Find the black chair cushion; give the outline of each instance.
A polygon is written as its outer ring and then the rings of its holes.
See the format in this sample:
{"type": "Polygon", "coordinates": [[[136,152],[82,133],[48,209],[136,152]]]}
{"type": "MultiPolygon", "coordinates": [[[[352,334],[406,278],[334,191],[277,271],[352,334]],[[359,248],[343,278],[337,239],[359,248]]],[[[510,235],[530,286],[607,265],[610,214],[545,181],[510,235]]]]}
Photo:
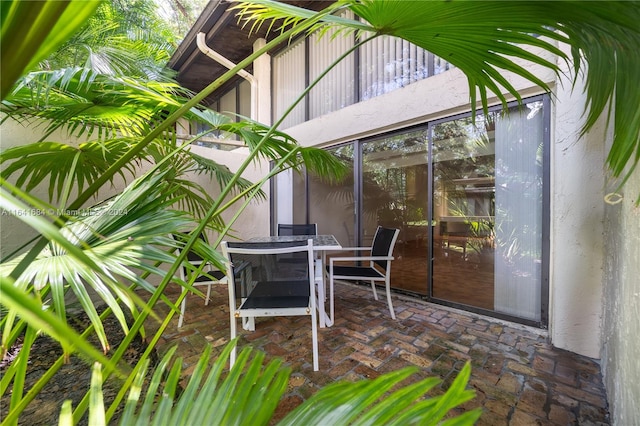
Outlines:
{"type": "Polygon", "coordinates": [[[220,280],[225,277],[226,274],[221,271],[217,270],[215,271],[206,271],[206,275],[200,275],[200,276],[196,278],[195,282],[197,283],[202,282],[208,282],[213,281],[209,276],[213,277],[214,279],[219,281],[220,280]]]}
{"type": "Polygon", "coordinates": [[[309,286],[308,281],[286,281],[284,282],[258,282],[247,298],[242,304],[240,310],[244,309],[267,308],[284,308],[309,307],[309,286]]]}
{"type": "MultiPolygon", "coordinates": [[[[370,267],[344,266],[338,266],[334,265],[333,272],[334,270],[334,276],[366,277],[378,278],[382,278],[385,276],[375,269],[370,267]]],[[[329,266],[326,266],[327,272],[331,272],[329,266]]]]}

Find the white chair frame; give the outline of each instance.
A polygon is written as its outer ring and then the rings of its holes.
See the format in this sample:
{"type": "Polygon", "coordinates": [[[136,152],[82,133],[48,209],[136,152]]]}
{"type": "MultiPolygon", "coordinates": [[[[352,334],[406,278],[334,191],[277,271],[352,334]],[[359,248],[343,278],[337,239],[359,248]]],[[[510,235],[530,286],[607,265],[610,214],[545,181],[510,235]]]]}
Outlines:
{"type": "MultiPolygon", "coordinates": [[[[317,235],[317,223],[299,224],[288,224],[277,223],[277,236],[288,235],[317,235]],[[312,228],[310,233],[301,234],[299,231],[305,228],[312,228]]],[[[320,256],[316,256],[315,261],[315,280],[318,291],[318,298],[323,297],[323,302],[326,301],[326,295],[323,272],[324,259],[320,256]]],[[[324,321],[321,321],[320,326],[324,328],[324,321]]]]}
{"type": "MultiPolygon", "coordinates": [[[[386,255],[380,256],[365,255],[361,256],[330,256],[328,265],[330,300],[330,322],[334,323],[334,280],[355,281],[370,281],[374,299],[378,300],[375,282],[384,282],[389,310],[392,319],[396,319],[391,297],[390,286],[391,262],[394,258],[392,255],[396,241],[400,232],[399,229],[393,229],[394,233],[386,255]],[[373,275],[341,275],[335,272],[336,263],[345,262],[353,262],[356,261],[362,261],[369,262],[369,266],[365,268],[373,275]],[[386,269],[381,272],[381,267],[377,267],[376,261],[387,261],[386,269]]],[[[352,251],[356,252],[365,251],[372,253],[379,232],[385,229],[379,226],[376,231],[371,247],[346,247],[340,251],[352,251]]],[[[359,269],[362,267],[352,267],[359,269]]]]}
{"type": "MultiPolygon", "coordinates": [[[[179,269],[179,277],[183,282],[187,282],[187,275],[184,269],[188,267],[183,264],[188,263],[194,267],[197,268],[204,263],[203,272],[204,273],[216,278],[215,280],[213,279],[205,281],[194,281],[193,287],[207,285],[207,290],[205,298],[205,307],[209,304],[211,292],[211,286],[215,284],[227,284],[227,277],[224,275],[218,278],[213,274],[219,275],[220,271],[210,262],[204,259],[197,260],[193,259],[189,260],[187,256],[179,269]]],[[[177,327],[181,328],[183,324],[186,308],[187,295],[186,294],[181,303],[181,310],[177,327]]]]}
{"type": "MultiPolygon", "coordinates": [[[[222,251],[228,262],[227,270],[230,314],[230,330],[231,340],[237,336],[236,318],[242,318],[244,329],[255,330],[254,321],[256,317],[289,316],[310,316],[312,325],[312,346],[314,371],[319,371],[317,328],[317,307],[315,294],[314,261],[313,240],[309,239],[306,243],[296,246],[281,248],[271,248],[267,249],[236,247],[229,247],[226,241],[221,242],[222,251]],[[242,308],[249,298],[241,299],[241,305],[237,307],[235,290],[236,286],[231,254],[235,253],[242,254],[284,254],[297,252],[307,252],[308,261],[309,305],[304,307],[242,308]]],[[[230,366],[235,363],[236,355],[236,347],[231,351],[230,366]]],[[[252,243],[247,243],[248,247],[252,243]]]]}

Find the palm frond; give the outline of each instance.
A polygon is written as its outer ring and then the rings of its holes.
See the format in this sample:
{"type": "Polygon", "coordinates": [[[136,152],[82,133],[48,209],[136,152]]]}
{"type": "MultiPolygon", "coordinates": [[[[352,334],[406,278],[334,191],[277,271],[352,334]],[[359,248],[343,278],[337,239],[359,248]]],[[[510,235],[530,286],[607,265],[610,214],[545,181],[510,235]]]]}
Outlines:
{"type": "Polygon", "coordinates": [[[264,354],[247,348],[241,352],[235,365],[226,377],[223,373],[231,349],[235,342],[231,342],[222,352],[209,368],[211,361],[211,347],[207,346],[200,359],[183,392],[178,395],[176,383],[181,375],[181,359],[171,359],[175,349],[170,350],[156,369],[148,385],[144,386],[144,379],[148,372],[143,369],[139,373],[126,404],[119,424],[143,425],[152,424],[243,424],[266,425],[273,414],[280,398],[286,389],[290,369],[282,367],[282,360],[271,361],[267,366],[263,366],[264,354]],[[146,393],[141,392],[146,388],[146,393]]]}
{"type": "Polygon", "coordinates": [[[159,82],[138,80],[128,77],[119,77],[100,74],[85,68],[74,67],[48,71],[39,71],[28,74],[17,83],[13,91],[2,103],[2,111],[9,117],[19,121],[37,119],[46,120],[45,137],[60,127],[75,136],[92,135],[96,130],[101,137],[112,137],[117,133],[127,136],[147,134],[155,120],[161,119],[168,111],[174,111],[182,105],[183,95],[187,94],[174,82],[159,82]]]}
{"type": "Polygon", "coordinates": [[[0,276],[0,288],[3,295],[1,303],[4,308],[16,313],[34,329],[39,330],[56,339],[69,352],[76,351],[112,367],[116,367],[106,357],[80,336],[65,322],[47,310],[43,310],[40,301],[19,290],[11,280],[10,278],[0,276]]]}
{"type": "MultiPolygon", "coordinates": [[[[286,389],[291,368],[284,367],[281,360],[275,359],[264,365],[265,355],[248,347],[243,350],[227,375],[223,374],[230,352],[236,341],[231,341],[215,360],[211,359],[212,348],[207,345],[183,391],[179,395],[177,383],[182,374],[182,358],[172,359],[177,348],[170,349],[160,362],[150,380],[146,383],[148,363],[139,370],[118,423],[124,425],[188,424],[208,424],[212,425],[235,424],[265,425],[271,423],[276,407],[286,389]]],[[[480,409],[471,410],[459,416],[451,417],[449,412],[474,396],[475,392],[466,389],[470,374],[470,364],[467,363],[444,394],[427,399],[424,395],[442,381],[436,378],[429,378],[404,386],[404,381],[417,371],[413,367],[385,374],[373,380],[334,383],[323,388],[286,416],[278,425],[323,424],[348,424],[361,425],[382,424],[399,425],[416,423],[430,425],[440,424],[446,415],[450,418],[443,424],[472,425],[481,415],[480,409]]],[[[89,409],[100,410],[100,402],[96,400],[96,405],[89,409]]],[[[95,374],[94,379],[99,386],[100,374],[95,374]]],[[[99,387],[92,390],[99,395],[99,387]]]]}
{"type": "MultiPolygon", "coordinates": [[[[128,307],[129,311],[135,314],[136,305],[143,308],[147,305],[134,293],[127,289],[131,282],[152,293],[155,288],[140,277],[134,269],[163,276],[164,272],[154,266],[156,262],[173,263],[176,257],[171,253],[176,247],[176,243],[169,235],[190,225],[189,218],[166,208],[174,202],[162,193],[168,191],[168,185],[163,182],[165,176],[161,174],[144,181],[134,181],[122,194],[103,204],[90,209],[78,211],[61,231],[67,241],[89,258],[90,263],[84,261],[65,247],[53,242],[30,263],[14,284],[18,289],[36,295],[60,318],[66,318],[67,303],[64,297],[69,290],[76,296],[79,304],[88,315],[104,348],[109,346],[91,294],[95,294],[112,309],[124,329],[128,328],[121,303],[128,307]]],[[[0,276],[7,276],[22,259],[22,255],[0,265],[0,276]]]]}
{"type": "Polygon", "coordinates": [[[230,9],[237,12],[238,19],[244,26],[251,25],[250,33],[257,31],[264,25],[268,25],[269,30],[282,32],[289,28],[294,30],[291,36],[293,38],[300,34],[305,33],[309,34],[317,31],[322,34],[327,34],[331,28],[337,30],[331,36],[350,34],[356,31],[367,31],[371,29],[366,25],[338,16],[339,12],[348,8],[351,4],[351,0],[339,0],[320,12],[313,11],[282,2],[276,2],[269,0],[231,0],[235,5],[230,9]],[[316,21],[312,26],[295,30],[301,22],[309,20],[316,21]]]}
{"type": "MultiPolygon", "coordinates": [[[[3,167],[0,176],[5,179],[14,176],[17,187],[30,191],[42,182],[49,182],[48,192],[49,200],[61,197],[66,179],[71,179],[76,189],[80,191],[108,168],[115,160],[121,156],[137,141],[133,138],[121,138],[102,142],[94,141],[83,143],[76,147],[71,145],[55,142],[43,142],[13,147],[3,151],[0,155],[0,163],[3,167]]],[[[135,168],[144,158],[139,156],[134,162],[127,165],[118,173],[125,181],[135,175],[135,168]]]]}
{"type": "Polygon", "coordinates": [[[94,12],[99,5],[99,1],[74,0],[65,2],[54,1],[28,2],[14,0],[3,1],[1,15],[0,52],[0,74],[2,78],[0,86],[0,99],[4,99],[12,85],[25,71],[33,69],[39,61],[43,60],[76,31],[94,12]],[[25,25],[26,22],[31,23],[37,23],[37,25],[25,25]]]}
{"type": "Polygon", "coordinates": [[[175,48],[175,37],[168,29],[162,18],[157,15],[154,2],[146,1],[103,2],[94,15],[81,30],[76,33],[41,64],[42,69],[54,69],[81,66],[99,73],[113,76],[124,75],[145,80],[168,81],[172,74],[165,66],[175,48]]]}
{"type": "Polygon", "coordinates": [[[640,93],[637,89],[637,79],[633,77],[640,67],[640,32],[637,23],[640,18],[640,2],[615,2],[603,4],[595,1],[586,11],[582,11],[575,20],[563,25],[563,29],[572,40],[578,40],[573,46],[573,54],[576,67],[575,81],[581,69],[586,69],[586,93],[588,107],[585,111],[586,117],[583,133],[594,126],[602,112],[607,112],[609,121],[613,118],[614,140],[607,158],[607,163],[614,177],[622,177],[622,185],[631,175],[640,160],[640,111],[637,107],[640,103],[640,93]]]}
{"type": "MultiPolygon", "coordinates": [[[[550,91],[549,85],[527,69],[528,64],[535,64],[559,73],[559,66],[542,55],[533,54],[527,47],[540,49],[568,62],[569,56],[556,45],[563,42],[571,47],[576,79],[580,70],[586,68],[586,92],[588,101],[583,133],[592,128],[599,116],[606,111],[613,117],[614,141],[606,162],[615,177],[625,173],[624,180],[628,178],[640,160],[640,91],[636,90],[635,74],[640,67],[640,2],[635,0],[599,2],[565,0],[526,2],[485,1],[480,2],[459,1],[347,0],[333,4],[333,8],[347,7],[364,21],[325,15],[318,18],[324,32],[329,26],[342,26],[357,32],[398,37],[413,43],[444,59],[464,72],[469,82],[471,106],[475,109],[477,100],[486,111],[491,92],[506,106],[504,91],[520,101],[521,96],[505,76],[505,71],[521,76],[546,91],[550,91]]],[[[253,21],[255,26],[277,21],[288,25],[299,24],[313,16],[311,11],[271,0],[237,1],[241,19],[253,21]]]]}
{"type": "MultiPolygon", "coordinates": [[[[234,174],[228,167],[189,151],[188,154],[191,158],[194,164],[192,171],[197,174],[202,174],[208,176],[216,181],[221,186],[226,186],[230,181],[234,174]]],[[[242,191],[252,186],[252,182],[240,177],[236,183],[238,192],[242,191]]],[[[263,191],[259,191],[256,195],[258,199],[266,199],[266,195],[263,191]]]]}

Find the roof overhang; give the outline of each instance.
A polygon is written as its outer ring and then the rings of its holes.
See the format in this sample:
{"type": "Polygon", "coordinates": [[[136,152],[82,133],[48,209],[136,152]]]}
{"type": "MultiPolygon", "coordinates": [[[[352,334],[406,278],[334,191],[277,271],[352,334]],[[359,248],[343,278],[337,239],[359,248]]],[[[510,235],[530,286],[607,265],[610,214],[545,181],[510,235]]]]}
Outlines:
{"type": "MultiPolygon", "coordinates": [[[[268,25],[264,25],[250,34],[250,25],[245,26],[237,20],[236,11],[231,11],[232,3],[222,0],[211,0],[207,5],[169,61],[168,67],[177,71],[177,80],[182,86],[195,92],[199,92],[209,84],[226,72],[227,68],[204,55],[198,48],[196,44],[196,37],[199,32],[205,33],[206,44],[215,51],[234,63],[238,63],[250,55],[253,51],[253,43],[260,38],[270,39],[275,36],[275,31],[267,35],[268,25]]],[[[314,10],[318,10],[329,5],[331,1],[320,1],[309,0],[305,1],[288,1],[288,3],[314,10]]],[[[216,93],[225,93],[229,87],[237,82],[240,77],[235,77],[218,89],[216,93]]],[[[209,102],[217,97],[215,93],[208,97],[209,102]]],[[[252,73],[252,66],[247,66],[246,71],[252,73]]]]}

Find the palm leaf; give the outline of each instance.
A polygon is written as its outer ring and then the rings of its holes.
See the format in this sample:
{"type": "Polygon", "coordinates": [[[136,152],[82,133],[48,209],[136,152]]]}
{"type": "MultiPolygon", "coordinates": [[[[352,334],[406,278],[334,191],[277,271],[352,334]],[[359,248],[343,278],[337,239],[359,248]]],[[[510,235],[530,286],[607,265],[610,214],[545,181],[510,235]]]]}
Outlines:
{"type": "MultiPolygon", "coordinates": [[[[182,358],[172,359],[177,348],[170,349],[160,362],[149,382],[145,385],[148,363],[137,374],[118,424],[127,425],[198,424],[218,425],[237,424],[265,425],[270,423],[276,408],[287,387],[290,369],[283,366],[281,360],[275,359],[264,365],[265,355],[248,347],[243,350],[227,375],[223,374],[230,352],[236,341],[231,341],[215,360],[211,359],[211,347],[207,345],[183,391],[178,393],[177,381],[182,375],[182,358]]],[[[402,385],[403,381],[416,372],[417,368],[408,368],[383,375],[374,380],[333,383],[321,389],[283,419],[278,425],[323,424],[344,424],[365,425],[418,423],[428,425],[440,424],[445,415],[474,395],[473,391],[466,390],[471,366],[467,363],[444,395],[425,399],[425,394],[442,381],[435,378],[428,378],[409,385],[402,385]]],[[[444,424],[473,425],[482,412],[477,408],[457,417],[450,417],[444,424]]],[[[100,377],[97,373],[92,380],[99,384],[100,377]]],[[[98,400],[93,410],[99,409],[101,405],[98,400]]],[[[99,394],[97,387],[91,391],[99,394]]]]}
{"type": "MultiPolygon", "coordinates": [[[[541,56],[531,53],[526,47],[539,48],[565,60],[570,58],[556,46],[557,42],[567,43],[572,49],[575,82],[580,69],[586,69],[587,118],[582,131],[587,132],[605,110],[615,111],[614,140],[607,161],[614,176],[620,176],[628,165],[625,178],[629,177],[640,159],[640,91],[636,90],[635,73],[640,67],[640,3],[636,1],[620,1],[598,2],[568,0],[523,2],[485,1],[481,2],[457,1],[352,0],[346,2],[351,10],[365,22],[325,15],[320,18],[325,33],[329,26],[347,27],[354,31],[399,37],[413,43],[446,60],[466,74],[469,83],[471,106],[475,109],[477,97],[486,111],[490,91],[506,106],[507,99],[503,94],[503,90],[520,101],[520,95],[505,76],[506,71],[520,76],[549,92],[548,85],[529,71],[526,64],[535,64],[559,73],[559,66],[541,56]]],[[[299,24],[312,16],[311,11],[271,0],[237,1],[241,17],[252,20],[259,26],[270,20],[299,24]]],[[[344,6],[345,2],[335,2],[334,8],[344,6]]]]}
{"type": "Polygon", "coordinates": [[[0,86],[0,99],[4,99],[13,83],[27,70],[33,69],[37,63],[50,54],[79,28],[95,10],[101,2],[80,0],[63,2],[55,1],[28,2],[14,0],[3,1],[1,13],[0,58],[0,74],[2,78],[0,86]],[[27,21],[36,25],[25,25],[27,21]]]}
{"type": "Polygon", "coordinates": [[[11,93],[2,103],[2,112],[6,113],[7,117],[22,121],[36,118],[46,120],[45,137],[60,127],[75,136],[90,135],[97,130],[102,137],[111,137],[117,132],[126,136],[146,134],[153,123],[168,111],[175,111],[180,105],[186,92],[174,82],[159,82],[139,80],[129,77],[100,74],[86,68],[73,67],[49,71],[39,71],[30,73],[20,80],[11,93]]]}
{"type": "Polygon", "coordinates": [[[47,58],[45,68],[52,69],[74,66],[82,66],[104,74],[137,77],[147,80],[165,81],[171,74],[166,68],[166,64],[175,46],[175,37],[157,12],[155,3],[150,1],[103,2],[94,15],[82,29],[76,33],[59,49],[52,55],[47,58]]]}
{"type": "MultiPolygon", "coordinates": [[[[136,305],[145,308],[146,304],[134,293],[127,289],[127,283],[134,283],[150,292],[156,291],[154,287],[138,276],[133,268],[162,276],[164,272],[152,266],[158,262],[173,263],[176,257],[169,253],[177,248],[175,242],[168,235],[190,225],[188,218],[166,208],[174,202],[165,195],[160,196],[169,186],[163,183],[164,176],[160,174],[146,181],[135,181],[123,193],[104,204],[85,211],[80,211],[61,231],[68,241],[89,259],[90,263],[84,261],[73,252],[53,242],[30,263],[13,285],[25,292],[32,292],[50,303],[52,311],[62,319],[66,318],[65,294],[69,289],[74,293],[83,309],[88,315],[105,350],[108,345],[101,321],[89,292],[89,288],[109,306],[125,331],[128,327],[120,302],[124,304],[134,315],[136,305]],[[50,300],[45,297],[50,292],[50,300]]],[[[7,276],[26,255],[22,255],[0,265],[0,275],[7,276]]]]}
{"type": "MultiPolygon", "coordinates": [[[[70,178],[76,189],[80,191],[107,169],[114,161],[125,153],[136,140],[132,138],[121,138],[102,142],[94,141],[83,143],[76,147],[71,145],[55,142],[44,142],[18,146],[3,151],[0,155],[0,162],[3,166],[0,176],[5,179],[15,175],[16,186],[31,191],[42,182],[49,182],[48,193],[50,201],[63,195],[64,181],[70,178]]],[[[126,171],[131,178],[135,173],[135,161],[121,169],[118,174],[126,181],[126,171]]],[[[139,157],[134,160],[140,162],[143,158],[139,157]]]]}
{"type": "MultiPolygon", "coordinates": [[[[231,178],[235,175],[228,167],[189,151],[188,154],[193,162],[193,167],[190,171],[208,176],[216,181],[220,187],[225,186],[231,181],[231,178]]],[[[237,188],[236,191],[242,191],[250,187],[253,183],[243,178],[239,178],[236,183],[237,188]]],[[[257,195],[257,199],[266,199],[266,194],[261,190],[257,195]]]]}
{"type": "Polygon", "coordinates": [[[85,340],[80,337],[75,331],[59,318],[48,311],[43,309],[41,303],[37,300],[21,291],[17,288],[10,278],[0,276],[0,286],[3,296],[1,302],[4,308],[14,311],[34,329],[39,330],[54,338],[69,352],[76,351],[112,367],[116,367],[101,353],[85,340]]]}

